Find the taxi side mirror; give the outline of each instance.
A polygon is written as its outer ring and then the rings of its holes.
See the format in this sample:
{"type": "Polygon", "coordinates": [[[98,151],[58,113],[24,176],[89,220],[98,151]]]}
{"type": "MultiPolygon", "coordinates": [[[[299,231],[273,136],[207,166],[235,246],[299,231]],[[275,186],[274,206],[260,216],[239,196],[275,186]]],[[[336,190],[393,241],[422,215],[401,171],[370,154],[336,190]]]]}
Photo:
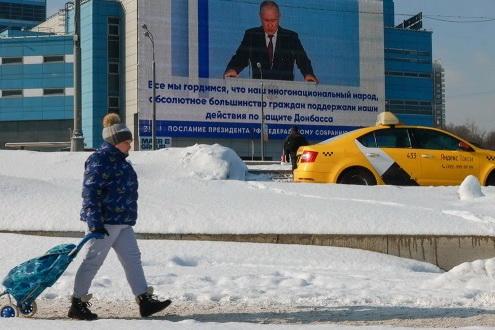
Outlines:
{"type": "Polygon", "coordinates": [[[462,141],[460,143],[459,141],[458,148],[459,150],[469,152],[473,152],[474,150],[471,146],[466,143],[462,141]]]}

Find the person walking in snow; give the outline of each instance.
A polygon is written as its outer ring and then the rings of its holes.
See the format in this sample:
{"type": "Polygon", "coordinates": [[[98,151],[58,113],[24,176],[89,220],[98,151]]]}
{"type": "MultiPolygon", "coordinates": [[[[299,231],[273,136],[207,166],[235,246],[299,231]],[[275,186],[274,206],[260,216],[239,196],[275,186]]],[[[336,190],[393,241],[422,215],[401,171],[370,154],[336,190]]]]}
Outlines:
{"type": "Polygon", "coordinates": [[[304,136],[300,132],[298,126],[293,126],[290,130],[288,137],[284,140],[284,153],[285,157],[289,156],[292,164],[292,170],[295,170],[297,166],[296,154],[299,147],[308,145],[308,143],[304,136]]]}
{"type": "Polygon", "coordinates": [[[132,143],[132,133],[120,120],[118,114],[107,114],[103,120],[103,144],[86,161],[83,182],[81,220],[87,223],[88,231],[97,234],[96,239],[91,240],[86,247],[86,255],[76,274],[71,304],[68,314],[68,318],[84,320],[97,320],[97,315],[89,310],[91,295],[89,291],[93,279],[106,258],[110,248],[114,249],[125,271],[127,280],[139,306],[140,316],[146,317],[163,310],[171,304],[171,300],[160,301],[153,294],[153,288],[147,285],[141,261],[141,255],[133,229],[137,218],[138,178],[131,164],[126,160],[132,143]]]}

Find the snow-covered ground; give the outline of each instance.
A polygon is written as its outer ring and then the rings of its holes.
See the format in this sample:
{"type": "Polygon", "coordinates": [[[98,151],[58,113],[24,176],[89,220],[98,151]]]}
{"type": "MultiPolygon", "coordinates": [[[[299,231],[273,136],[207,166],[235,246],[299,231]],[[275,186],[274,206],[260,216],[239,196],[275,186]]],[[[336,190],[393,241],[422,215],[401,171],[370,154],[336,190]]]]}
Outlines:
{"type": "MultiPolygon", "coordinates": [[[[485,196],[472,199],[459,197],[459,192],[468,195],[457,187],[408,187],[386,186],[367,187],[339,185],[305,184],[265,181],[254,175],[246,174],[247,168],[232,150],[219,146],[196,145],[188,148],[174,148],[153,152],[134,152],[129,157],[138,173],[140,181],[139,218],[135,231],[153,233],[229,233],[233,234],[262,233],[364,234],[432,234],[495,235],[495,215],[493,211],[495,187],[481,188],[485,196]]],[[[84,162],[89,153],[42,153],[23,151],[0,151],[0,230],[48,230],[71,231],[83,230],[86,226],[78,220],[81,201],[81,186],[84,162]]]]}
{"type": "MultiPolygon", "coordinates": [[[[446,316],[472,321],[453,325],[495,325],[495,258],[462,264],[447,273],[430,264],[365,251],[328,247],[217,242],[152,241],[142,240],[140,244],[146,275],[159,296],[172,298],[174,304],[155,321],[102,320],[92,324],[63,321],[37,320],[0,320],[0,328],[158,328],[255,329],[265,322],[303,323],[293,329],[315,322],[356,322],[360,325],[373,324],[402,325],[397,320],[431,319],[440,320],[446,316]]],[[[132,153],[130,158],[140,177],[139,219],[135,231],[153,233],[265,233],[430,234],[493,235],[495,231],[495,188],[480,187],[470,178],[460,187],[363,187],[263,181],[263,177],[247,174],[247,167],[231,150],[218,146],[197,145],[189,148],[175,148],[153,152],[132,153]]],[[[88,153],[41,153],[22,151],[0,151],[0,230],[82,231],[86,226],[78,220],[83,166],[88,153]]],[[[104,318],[137,318],[136,307],[116,256],[112,254],[93,282],[94,308],[104,318]]],[[[56,244],[78,241],[70,238],[37,237],[14,234],[0,234],[0,273],[5,274],[16,264],[39,255],[56,244]]],[[[80,262],[79,256],[56,284],[44,292],[38,300],[40,318],[64,318],[75,272],[80,262]]],[[[426,322],[411,326],[449,326],[450,323],[426,322]]],[[[288,328],[286,324],[272,328],[288,328]]]]}
{"type": "MultiPolygon", "coordinates": [[[[375,323],[379,321],[404,318],[419,319],[437,318],[445,315],[467,318],[483,314],[491,315],[495,299],[494,283],[495,263],[492,259],[463,264],[446,273],[431,264],[375,253],[343,248],[305,246],[215,242],[154,241],[140,241],[147,280],[161,298],[169,297],[175,302],[162,317],[162,322],[180,322],[190,319],[204,322],[266,322],[272,317],[276,322],[299,323],[353,321],[375,323]]],[[[107,319],[138,318],[137,308],[116,256],[112,252],[93,282],[94,310],[107,319]]],[[[29,256],[36,256],[56,244],[77,241],[73,239],[38,237],[9,234],[0,234],[0,268],[6,272],[8,268],[24,261],[29,256]]],[[[74,261],[53,287],[47,289],[38,299],[39,310],[37,318],[65,318],[75,274],[81,258],[74,261]]],[[[32,321],[26,320],[20,325],[28,327],[32,321]]],[[[186,322],[181,324],[186,328],[195,324],[186,322]]],[[[171,325],[155,323],[157,328],[171,325]]],[[[107,323],[101,322],[98,327],[107,327],[107,323]]],[[[54,324],[41,322],[52,328],[54,324]]],[[[76,325],[67,322],[60,325],[76,325]]],[[[120,327],[117,322],[111,327],[120,327]]]]}

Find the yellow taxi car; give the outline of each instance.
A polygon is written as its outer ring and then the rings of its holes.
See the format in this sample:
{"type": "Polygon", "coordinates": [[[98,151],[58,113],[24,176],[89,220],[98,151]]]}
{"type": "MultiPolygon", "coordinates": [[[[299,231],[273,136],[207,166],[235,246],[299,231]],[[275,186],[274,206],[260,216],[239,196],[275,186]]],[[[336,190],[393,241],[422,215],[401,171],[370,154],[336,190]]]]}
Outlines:
{"type": "Polygon", "coordinates": [[[469,175],[475,175],[482,185],[495,186],[495,151],[482,149],[448,132],[439,129],[428,127],[401,125],[396,116],[389,112],[379,113],[376,126],[358,129],[330,139],[315,145],[299,147],[297,157],[297,168],[294,172],[294,182],[331,183],[370,185],[380,184],[399,185],[458,185],[469,175]]]}

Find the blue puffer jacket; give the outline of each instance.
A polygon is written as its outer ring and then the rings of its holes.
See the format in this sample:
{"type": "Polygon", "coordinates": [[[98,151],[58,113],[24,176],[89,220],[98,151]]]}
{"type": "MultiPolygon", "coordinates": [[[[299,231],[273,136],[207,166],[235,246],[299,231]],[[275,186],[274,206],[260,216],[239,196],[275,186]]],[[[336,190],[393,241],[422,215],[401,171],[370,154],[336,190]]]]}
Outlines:
{"type": "Polygon", "coordinates": [[[130,163],[126,161],[127,155],[118,150],[116,147],[108,143],[104,142],[101,147],[88,158],[85,164],[85,168],[82,193],[83,203],[80,215],[82,221],[86,221],[90,229],[100,227],[104,224],[120,224],[135,225],[137,216],[138,182],[136,173],[130,163]]]}

